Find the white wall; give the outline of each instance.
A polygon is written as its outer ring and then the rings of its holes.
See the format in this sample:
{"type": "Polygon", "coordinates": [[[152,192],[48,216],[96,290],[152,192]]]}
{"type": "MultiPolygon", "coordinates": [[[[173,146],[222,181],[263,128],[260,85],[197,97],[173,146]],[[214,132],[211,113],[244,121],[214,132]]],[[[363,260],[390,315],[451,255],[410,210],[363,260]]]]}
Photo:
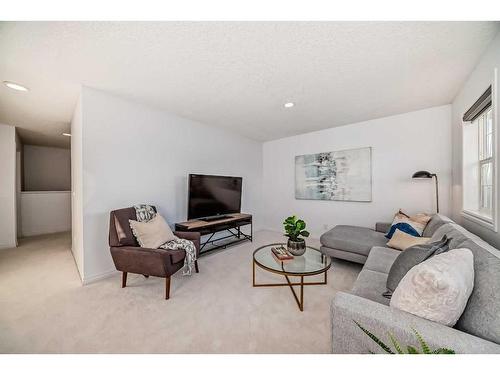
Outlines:
{"type": "Polygon", "coordinates": [[[397,210],[401,208],[411,213],[420,212],[435,212],[434,183],[430,180],[412,180],[410,175],[419,170],[427,170],[438,174],[440,186],[440,212],[448,215],[450,206],[451,152],[450,106],[446,105],[400,115],[383,118],[286,138],[265,143],[263,149],[264,175],[265,223],[268,228],[282,231],[282,220],[291,214],[296,214],[305,219],[313,236],[317,237],[328,229],[338,224],[347,224],[373,227],[376,221],[390,221],[397,210]],[[372,146],[372,203],[305,200],[296,200],[294,188],[295,169],[294,158],[298,155],[372,146]]]}
{"type": "Polygon", "coordinates": [[[61,148],[29,145],[24,145],[24,191],[69,191],[71,188],[71,174],[70,169],[71,165],[70,156],[70,150],[61,148]]]}
{"type": "Polygon", "coordinates": [[[65,192],[58,191],[48,192],[21,192],[21,215],[22,219],[21,230],[21,234],[23,237],[68,231],[71,230],[71,194],[69,191],[65,192]]]}
{"type": "Polygon", "coordinates": [[[22,182],[21,173],[21,152],[16,150],[16,234],[17,238],[21,237],[21,186],[22,182]]]}
{"type": "MultiPolygon", "coordinates": [[[[462,150],[463,132],[462,116],[480,96],[486,90],[489,85],[493,85],[494,75],[494,70],[500,68],[500,34],[498,34],[488,49],[481,58],[478,64],[460,90],[452,103],[452,126],[453,180],[452,184],[453,198],[452,216],[454,220],[460,223],[469,230],[478,235],[496,247],[500,249],[500,234],[464,218],[461,214],[462,208],[462,166],[463,154],[462,150]]],[[[496,151],[498,154],[498,146],[500,143],[499,129],[500,129],[498,122],[496,125],[496,151]]],[[[500,101],[500,95],[494,93],[495,106],[498,112],[500,101]]],[[[499,188],[496,195],[497,197],[497,214],[500,210],[499,188]]],[[[500,188],[500,173],[497,173],[497,187],[500,188]]],[[[500,169],[497,165],[497,171],[500,171],[500,169]]]]}
{"type": "Polygon", "coordinates": [[[16,156],[16,139],[15,128],[12,126],[0,124],[0,248],[11,248],[16,246],[16,156]]]}
{"type": "Polygon", "coordinates": [[[23,146],[20,138],[17,131],[16,132],[15,140],[16,144],[16,188],[16,236],[17,238],[21,237],[21,199],[22,177],[22,154],[23,154],[22,150],[23,146]]]}
{"type": "MultiPolygon", "coordinates": [[[[82,136],[83,215],[84,283],[107,275],[115,269],[109,252],[108,243],[109,212],[114,209],[126,207],[139,203],[155,204],[170,224],[187,219],[187,177],[189,173],[199,173],[243,176],[242,211],[254,214],[256,229],[261,222],[260,207],[262,196],[262,144],[228,132],[179,117],[89,88],[83,88],[81,102],[83,135],[82,136]]],[[[72,143],[78,137],[76,124],[72,129],[72,143]]]]}
{"type": "Polygon", "coordinates": [[[82,115],[82,99],[80,95],[75,108],[71,124],[71,212],[72,244],[71,248],[81,279],[84,280],[84,265],[83,242],[83,184],[82,149],[83,151],[82,140],[83,131],[82,124],[83,120],[82,115]]]}

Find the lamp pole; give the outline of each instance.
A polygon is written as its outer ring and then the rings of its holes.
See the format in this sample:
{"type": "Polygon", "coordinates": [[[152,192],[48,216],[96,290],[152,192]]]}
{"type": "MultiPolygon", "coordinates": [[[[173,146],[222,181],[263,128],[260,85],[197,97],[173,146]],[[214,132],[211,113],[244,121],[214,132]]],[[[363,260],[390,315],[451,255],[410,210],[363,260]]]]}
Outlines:
{"type": "Polygon", "coordinates": [[[432,174],[432,175],[435,179],[435,183],[436,197],[436,205],[437,213],[439,213],[439,200],[438,183],[438,178],[436,174],[432,174]]]}

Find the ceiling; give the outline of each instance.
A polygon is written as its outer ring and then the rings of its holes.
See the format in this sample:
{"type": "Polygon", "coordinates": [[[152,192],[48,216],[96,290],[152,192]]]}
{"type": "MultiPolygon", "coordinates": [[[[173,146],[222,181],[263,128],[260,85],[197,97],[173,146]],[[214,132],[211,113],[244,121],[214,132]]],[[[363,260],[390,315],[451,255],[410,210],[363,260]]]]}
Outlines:
{"type": "Polygon", "coordinates": [[[18,82],[30,88],[30,92],[16,92],[0,84],[0,123],[15,125],[26,143],[68,147],[69,139],[60,134],[68,130],[81,84],[150,105],[181,116],[233,131],[256,140],[264,141],[351,123],[450,103],[486,48],[499,30],[499,24],[494,22],[1,22],[0,27],[0,79],[18,82]],[[285,102],[295,102],[294,108],[283,108],[285,102]]]}

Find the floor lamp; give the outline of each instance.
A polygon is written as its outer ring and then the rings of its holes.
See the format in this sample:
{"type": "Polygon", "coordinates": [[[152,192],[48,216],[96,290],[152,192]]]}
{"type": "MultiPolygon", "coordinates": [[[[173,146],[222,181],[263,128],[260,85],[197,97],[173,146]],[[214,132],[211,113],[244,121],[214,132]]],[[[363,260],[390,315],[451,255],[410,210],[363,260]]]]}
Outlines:
{"type": "Polygon", "coordinates": [[[427,171],[416,171],[412,176],[413,179],[430,179],[434,177],[435,179],[436,200],[436,205],[437,213],[439,213],[439,202],[438,183],[438,179],[436,174],[435,173],[431,173],[427,171]]]}

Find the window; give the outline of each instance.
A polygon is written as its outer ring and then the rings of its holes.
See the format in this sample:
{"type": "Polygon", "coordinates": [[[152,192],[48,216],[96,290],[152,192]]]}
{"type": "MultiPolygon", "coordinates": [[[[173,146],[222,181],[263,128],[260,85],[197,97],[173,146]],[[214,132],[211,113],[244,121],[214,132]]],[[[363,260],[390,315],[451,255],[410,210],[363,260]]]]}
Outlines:
{"type": "Polygon", "coordinates": [[[492,218],[493,208],[493,150],[492,145],[493,143],[492,110],[490,106],[487,110],[476,119],[479,132],[479,172],[480,186],[479,209],[480,213],[489,218],[492,218]]]}
{"type": "Polygon", "coordinates": [[[493,115],[493,109],[491,103],[491,88],[489,88],[464,116],[463,147],[463,212],[468,218],[494,229],[495,207],[495,151],[493,115]]]}

